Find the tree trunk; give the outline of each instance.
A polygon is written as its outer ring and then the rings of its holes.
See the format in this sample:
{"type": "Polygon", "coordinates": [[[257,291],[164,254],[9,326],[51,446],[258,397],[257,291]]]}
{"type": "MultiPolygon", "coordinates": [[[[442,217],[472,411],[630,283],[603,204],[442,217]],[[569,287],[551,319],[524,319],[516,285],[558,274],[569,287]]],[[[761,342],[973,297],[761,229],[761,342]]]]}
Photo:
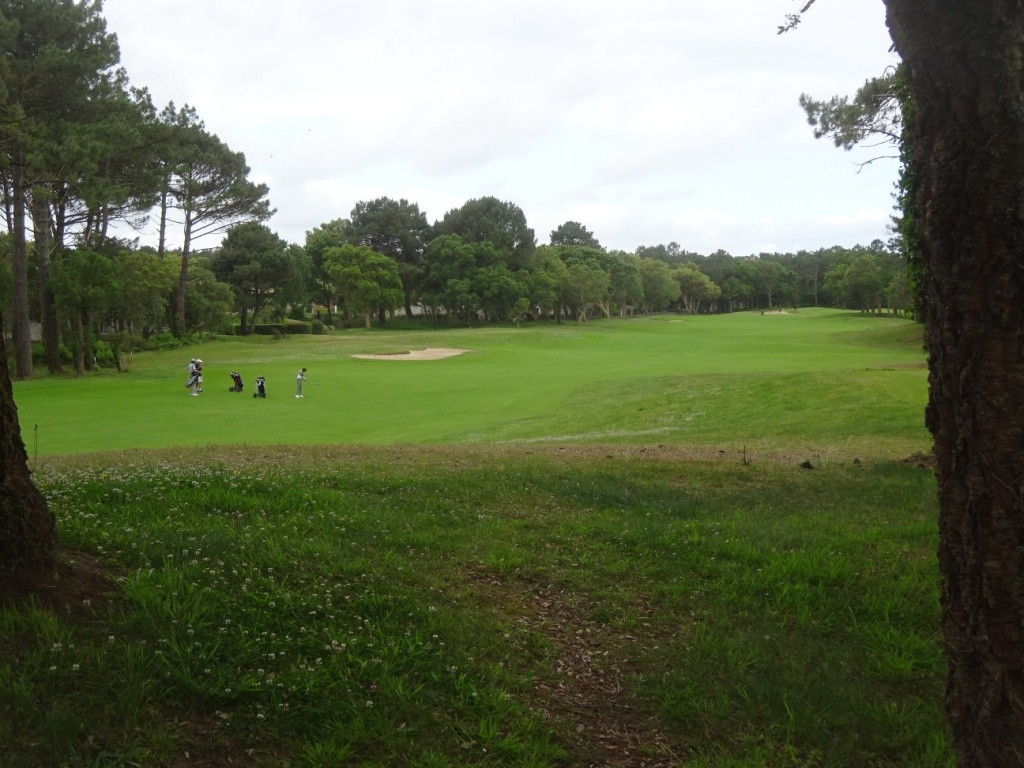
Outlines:
{"type": "Polygon", "coordinates": [[[74,323],[76,342],[76,371],[78,375],[84,374],[86,369],[86,343],[85,324],[82,311],[79,308],[75,313],[74,323]]]}
{"type": "Polygon", "coordinates": [[[158,229],[158,240],[157,255],[161,260],[165,256],[166,240],[169,186],[169,175],[165,174],[160,192],[160,197],[158,229]]]}
{"type": "Polygon", "coordinates": [[[28,268],[27,247],[25,235],[26,215],[26,200],[24,159],[18,146],[12,152],[11,172],[12,176],[13,215],[12,246],[13,300],[12,337],[15,353],[15,373],[18,378],[30,378],[33,371],[28,283],[28,268]]]}
{"type": "Polygon", "coordinates": [[[1024,372],[1024,73],[1024,10],[1018,0],[977,0],[955,3],[926,0],[886,0],[889,28],[908,73],[913,109],[908,125],[909,161],[914,171],[914,213],[920,226],[925,275],[923,283],[930,386],[927,423],[934,437],[940,505],[939,561],[942,578],[942,628],[948,659],[946,706],[960,766],[1020,766],[1024,752],[1024,372]]]}
{"type": "Polygon", "coordinates": [[[0,184],[2,184],[4,221],[8,232],[13,232],[13,222],[12,199],[10,177],[6,172],[0,172],[0,184]]]}
{"type": "Polygon", "coordinates": [[[62,369],[59,346],[60,342],[60,328],[50,278],[50,265],[53,242],[51,236],[50,208],[46,200],[33,198],[31,204],[31,212],[35,237],[35,256],[39,288],[44,350],[47,366],[50,373],[60,373],[62,369]]]}
{"type": "Polygon", "coordinates": [[[28,467],[28,459],[21,436],[8,368],[2,320],[0,315],[0,590],[14,581],[25,584],[52,574],[56,557],[55,519],[42,495],[32,481],[28,467]]]}
{"type": "Polygon", "coordinates": [[[186,217],[182,250],[181,255],[181,265],[176,296],[176,303],[175,320],[177,327],[174,332],[180,337],[185,334],[186,322],[185,302],[187,290],[190,252],[192,220],[191,213],[186,212],[186,217]]]}

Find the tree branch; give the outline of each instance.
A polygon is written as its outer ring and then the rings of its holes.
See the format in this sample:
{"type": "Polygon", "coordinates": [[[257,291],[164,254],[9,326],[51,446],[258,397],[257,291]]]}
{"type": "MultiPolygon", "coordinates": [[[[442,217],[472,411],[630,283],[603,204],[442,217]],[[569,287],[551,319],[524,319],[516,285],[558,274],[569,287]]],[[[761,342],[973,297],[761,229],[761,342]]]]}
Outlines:
{"type": "Polygon", "coordinates": [[[777,29],[777,34],[783,34],[790,31],[800,24],[802,17],[814,3],[817,0],[808,0],[797,14],[786,14],[786,24],[780,25],[777,29]]]}

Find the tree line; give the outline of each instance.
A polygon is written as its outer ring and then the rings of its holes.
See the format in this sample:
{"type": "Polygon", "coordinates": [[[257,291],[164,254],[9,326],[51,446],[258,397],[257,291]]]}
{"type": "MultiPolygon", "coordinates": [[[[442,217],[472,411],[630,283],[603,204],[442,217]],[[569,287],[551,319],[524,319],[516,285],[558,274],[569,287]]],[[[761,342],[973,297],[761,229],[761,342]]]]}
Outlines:
{"type": "MultiPolygon", "coordinates": [[[[912,301],[901,256],[878,240],[869,245],[738,257],[721,250],[708,255],[684,251],[676,244],[638,247],[634,252],[605,249],[585,225],[569,220],[550,233],[549,244],[539,245],[519,206],[490,197],[471,200],[431,225],[415,203],[385,197],[356,204],[349,216],[324,223],[309,231],[302,245],[287,243],[261,221],[245,221],[229,226],[217,247],[191,252],[136,245],[111,237],[49,250],[45,282],[36,256],[26,266],[30,318],[44,324],[44,293],[56,320],[58,357],[51,370],[71,362],[79,372],[112,357],[107,337],[136,340],[166,333],[250,333],[258,320],[317,319],[313,327],[383,323],[397,311],[452,324],[541,320],[586,322],[590,318],[672,311],[692,314],[798,306],[835,306],[868,311],[910,312],[912,301]]],[[[13,236],[0,236],[5,268],[0,273],[0,305],[6,313],[13,311],[13,236]]],[[[25,250],[35,256],[40,246],[32,240],[25,250]]]]}
{"type": "Polygon", "coordinates": [[[107,31],[100,0],[19,0],[0,5],[0,176],[7,233],[4,262],[16,376],[26,378],[33,370],[30,324],[34,318],[41,322],[45,363],[51,371],[61,370],[63,342],[79,343],[110,301],[106,283],[132,280],[134,267],[153,272],[157,268],[125,255],[128,247],[110,235],[115,225],[139,226],[152,216],[157,221],[158,241],[155,251],[162,258],[172,233],[182,244],[174,262],[177,272],[167,326],[180,335],[189,326],[188,295],[190,286],[203,280],[191,273],[191,257],[196,241],[223,233],[236,223],[265,221],[274,213],[267,199],[268,187],[251,181],[245,158],[208,130],[192,106],[155,106],[147,89],[130,86],[126,71],[118,65],[120,56],[116,36],[107,31]],[[95,284],[83,285],[74,275],[96,276],[95,284]]]}
{"type": "Polygon", "coordinates": [[[540,245],[519,206],[490,197],[471,200],[431,224],[414,202],[384,198],[356,203],[349,215],[312,228],[302,245],[286,243],[264,224],[273,214],[266,185],[251,182],[245,158],[208,130],[192,106],[156,108],[146,88],[132,87],[120,61],[116,36],[107,31],[100,1],[20,0],[0,8],[0,40],[6,65],[0,69],[0,171],[7,235],[0,240],[0,309],[10,320],[16,377],[27,378],[33,371],[32,323],[42,327],[40,358],[52,373],[71,363],[80,371],[111,355],[102,333],[142,337],[230,331],[234,316],[243,334],[263,312],[278,317],[320,306],[324,323],[381,323],[396,309],[450,322],[573,319],[663,311],[712,312],[802,304],[822,304],[875,310],[907,307],[899,254],[877,241],[866,247],[824,249],[818,252],[734,257],[722,251],[707,256],[683,251],[675,244],[638,248],[632,253],[605,249],[585,225],[570,220],[551,232],[549,244],[540,245]],[[112,233],[156,222],[157,244],[141,247],[112,233]]]}

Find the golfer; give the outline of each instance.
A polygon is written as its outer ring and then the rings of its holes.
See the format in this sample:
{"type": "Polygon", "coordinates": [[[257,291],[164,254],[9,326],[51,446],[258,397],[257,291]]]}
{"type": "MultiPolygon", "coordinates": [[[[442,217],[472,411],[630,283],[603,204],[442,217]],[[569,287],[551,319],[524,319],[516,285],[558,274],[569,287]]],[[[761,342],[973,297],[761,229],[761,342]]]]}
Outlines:
{"type": "Polygon", "coordinates": [[[302,367],[297,373],[296,382],[296,398],[302,398],[303,396],[302,392],[303,384],[305,377],[307,369],[306,367],[302,367]]]}
{"type": "Polygon", "coordinates": [[[197,396],[202,390],[201,386],[202,382],[202,359],[192,359],[189,364],[187,369],[188,373],[188,379],[185,386],[188,388],[190,395],[197,396]]]}

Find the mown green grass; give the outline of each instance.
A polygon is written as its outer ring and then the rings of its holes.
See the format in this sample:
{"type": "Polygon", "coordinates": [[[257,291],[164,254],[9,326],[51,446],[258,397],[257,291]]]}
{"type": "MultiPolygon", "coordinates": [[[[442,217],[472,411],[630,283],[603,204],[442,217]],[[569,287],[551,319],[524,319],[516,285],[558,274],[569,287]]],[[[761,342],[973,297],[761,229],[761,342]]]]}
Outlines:
{"type": "Polygon", "coordinates": [[[24,438],[31,455],[178,446],[313,444],[440,444],[503,441],[538,442],[658,442],[704,446],[715,450],[793,451],[898,456],[926,449],[928,440],[922,421],[926,382],[919,326],[905,320],[825,310],[804,310],[786,315],[666,316],[579,324],[526,324],[522,328],[492,327],[453,330],[357,331],[283,339],[216,339],[182,350],[135,355],[128,373],[18,381],[15,386],[24,438]],[[438,346],[464,348],[472,352],[444,360],[413,362],[359,360],[352,354],[406,351],[438,346]],[[186,397],[184,366],[194,354],[204,358],[205,393],[199,398],[186,397]],[[295,373],[302,364],[310,368],[303,401],[293,398],[295,373]],[[269,398],[255,401],[250,394],[256,375],[266,375],[269,398]],[[231,370],[242,372],[248,391],[229,393],[231,370]]]}
{"type": "Polygon", "coordinates": [[[36,477],[57,516],[63,551],[111,568],[117,587],[109,599],[56,611],[39,607],[0,607],[0,763],[5,767],[245,764],[256,766],[577,766],[652,761],[683,766],[952,766],[940,699],[944,666],[939,647],[934,481],[929,471],[899,458],[928,449],[921,421],[925,383],[919,329],[906,321],[803,309],[795,315],[647,319],[563,326],[346,333],[281,341],[215,340],[189,351],[135,356],[130,373],[18,382],[16,396],[36,477]],[[429,363],[359,361],[351,353],[402,351],[432,346],[464,347],[473,353],[429,363]],[[227,392],[229,370],[268,375],[267,401],[227,392]],[[185,397],[180,363],[197,353],[206,360],[207,393],[185,397]],[[601,731],[621,721],[636,734],[629,758],[601,750],[601,731]],[[295,401],[290,388],[299,364],[311,367],[306,399],[295,401]]]}

